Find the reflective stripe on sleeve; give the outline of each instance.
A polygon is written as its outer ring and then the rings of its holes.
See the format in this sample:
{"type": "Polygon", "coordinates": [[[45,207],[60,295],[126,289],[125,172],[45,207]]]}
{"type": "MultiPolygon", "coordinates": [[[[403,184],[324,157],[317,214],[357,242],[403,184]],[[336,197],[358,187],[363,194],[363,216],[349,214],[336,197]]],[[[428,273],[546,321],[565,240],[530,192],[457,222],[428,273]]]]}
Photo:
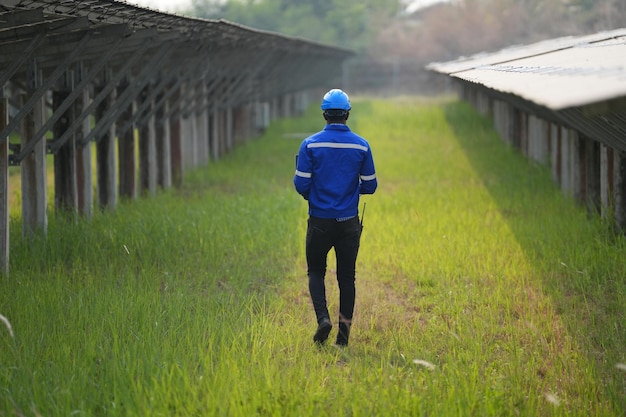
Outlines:
{"type": "Polygon", "coordinates": [[[295,173],[295,175],[303,178],[311,178],[312,176],[312,174],[310,173],[303,172],[296,170],[295,173]]]}
{"type": "Polygon", "coordinates": [[[376,179],[376,174],[372,174],[372,175],[363,176],[363,175],[360,176],[361,180],[366,181],[368,181],[376,179]]]}

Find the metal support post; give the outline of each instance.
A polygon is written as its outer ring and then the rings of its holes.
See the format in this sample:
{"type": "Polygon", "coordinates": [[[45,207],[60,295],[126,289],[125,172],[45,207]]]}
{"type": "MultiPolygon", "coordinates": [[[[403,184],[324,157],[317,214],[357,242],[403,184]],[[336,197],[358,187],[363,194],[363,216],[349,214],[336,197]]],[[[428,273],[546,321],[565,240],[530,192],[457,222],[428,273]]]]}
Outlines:
{"type": "MultiPolygon", "coordinates": [[[[119,193],[121,197],[133,200],[137,197],[136,186],[136,161],[135,138],[135,126],[130,121],[135,110],[135,103],[133,100],[123,111],[118,119],[119,124],[129,126],[123,133],[118,133],[119,183],[119,193]]],[[[131,85],[129,79],[125,79],[118,85],[117,92],[118,96],[122,95],[125,90],[131,85]]]]}
{"type": "MultiPolygon", "coordinates": [[[[109,129],[103,129],[100,134],[96,138],[98,201],[100,208],[114,209],[117,205],[117,199],[116,176],[117,169],[115,157],[115,123],[107,123],[109,129]]],[[[96,124],[100,123],[106,113],[115,107],[115,88],[111,92],[100,104],[96,111],[96,124]]],[[[102,76],[101,89],[105,89],[111,82],[111,75],[109,69],[104,69],[102,76]]]]}
{"type": "MultiPolygon", "coordinates": [[[[3,275],[8,276],[9,268],[9,172],[9,140],[0,142],[0,271],[3,275]]],[[[0,85],[0,130],[9,124],[9,106],[8,99],[4,93],[4,87],[0,85]]]]}
{"type": "MultiPolygon", "coordinates": [[[[46,146],[45,141],[37,140],[36,133],[45,122],[45,96],[39,98],[31,113],[26,116],[23,122],[22,149],[28,147],[33,148],[25,157],[21,164],[22,212],[22,228],[23,236],[32,236],[38,228],[47,232],[47,171],[46,146]]],[[[42,75],[34,60],[31,60],[27,75],[27,83],[26,87],[28,95],[34,94],[41,82],[42,75]]]]}
{"type": "MultiPolygon", "coordinates": [[[[80,214],[88,218],[92,217],[93,213],[93,185],[92,162],[92,148],[90,144],[82,145],[82,139],[89,134],[91,127],[91,122],[90,118],[84,118],[82,122],[76,121],[74,123],[81,123],[81,128],[77,130],[76,137],[77,147],[76,152],[77,186],[78,210],[80,214]]],[[[81,114],[89,104],[90,95],[89,88],[83,87],[79,90],[79,95],[73,105],[74,114],[81,114]]],[[[80,86],[89,77],[81,62],[77,71],[80,86]]]]}

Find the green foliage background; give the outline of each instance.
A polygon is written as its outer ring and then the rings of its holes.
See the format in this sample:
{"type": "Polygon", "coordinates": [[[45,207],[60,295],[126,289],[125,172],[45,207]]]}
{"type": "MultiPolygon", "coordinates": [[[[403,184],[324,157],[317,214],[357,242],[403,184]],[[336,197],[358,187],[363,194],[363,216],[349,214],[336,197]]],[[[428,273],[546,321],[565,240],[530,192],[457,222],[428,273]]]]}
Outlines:
{"type": "Polygon", "coordinates": [[[229,20],[250,27],[274,32],[353,50],[358,53],[346,62],[343,71],[344,87],[352,92],[384,94],[427,94],[440,93],[441,85],[425,67],[429,63],[447,61],[481,52],[498,50],[513,45],[521,45],[558,37],[590,34],[626,26],[626,2],[619,0],[590,1],[586,0],[453,0],[442,0],[429,6],[415,9],[420,0],[193,0],[185,14],[204,18],[229,20]]]}
{"type": "Polygon", "coordinates": [[[225,2],[213,0],[193,0],[190,13],[196,16],[207,18],[222,18],[258,29],[273,31],[310,40],[362,51],[369,45],[380,28],[402,9],[401,0],[260,0],[232,0],[225,2]]]}

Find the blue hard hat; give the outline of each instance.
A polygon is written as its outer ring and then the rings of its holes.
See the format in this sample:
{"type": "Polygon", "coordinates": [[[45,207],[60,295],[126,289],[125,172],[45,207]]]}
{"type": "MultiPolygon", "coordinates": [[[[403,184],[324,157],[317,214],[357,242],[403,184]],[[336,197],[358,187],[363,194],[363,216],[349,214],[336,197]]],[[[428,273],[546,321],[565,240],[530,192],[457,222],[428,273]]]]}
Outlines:
{"type": "Polygon", "coordinates": [[[340,89],[332,89],[324,95],[320,109],[324,110],[335,109],[349,111],[351,107],[348,95],[340,89]]]}

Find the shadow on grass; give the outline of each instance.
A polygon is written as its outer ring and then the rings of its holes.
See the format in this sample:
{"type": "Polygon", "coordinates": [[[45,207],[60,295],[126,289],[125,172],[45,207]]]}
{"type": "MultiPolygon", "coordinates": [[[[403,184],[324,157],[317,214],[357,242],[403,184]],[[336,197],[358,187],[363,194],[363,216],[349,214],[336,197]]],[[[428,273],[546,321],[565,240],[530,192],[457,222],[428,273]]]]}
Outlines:
{"type": "Polygon", "coordinates": [[[623,235],[618,235],[596,215],[588,215],[585,209],[563,195],[551,179],[549,169],[529,160],[499,139],[489,119],[478,114],[466,103],[454,102],[444,106],[446,118],[475,172],[479,176],[526,256],[533,264],[542,281],[544,289],[564,323],[570,335],[587,355],[602,382],[602,390],[611,400],[615,408],[626,411],[626,372],[618,370],[626,360],[624,349],[626,344],[626,240],[623,235]]]}

